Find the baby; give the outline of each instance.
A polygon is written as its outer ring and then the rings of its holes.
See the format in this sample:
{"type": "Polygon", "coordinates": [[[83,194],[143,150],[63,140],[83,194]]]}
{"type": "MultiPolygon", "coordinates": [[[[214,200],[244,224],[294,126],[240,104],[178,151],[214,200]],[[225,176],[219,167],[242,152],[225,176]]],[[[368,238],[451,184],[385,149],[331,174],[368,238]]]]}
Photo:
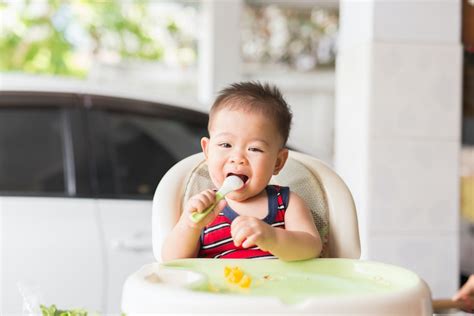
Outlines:
{"type": "Polygon", "coordinates": [[[221,187],[226,177],[237,174],[244,182],[244,186],[237,190],[226,195],[204,219],[197,223],[190,220],[190,214],[203,211],[215,202],[216,195],[214,190],[209,189],[190,198],[185,205],[180,218],[166,239],[162,251],[163,260],[197,257],[206,258],[279,258],[286,261],[300,260],[318,257],[322,246],[319,234],[313,221],[310,211],[302,199],[288,188],[269,184],[271,177],[278,174],[284,166],[288,156],[288,151],[285,147],[289,134],[292,117],[289,107],[277,87],[253,82],[244,82],[234,84],[222,90],[216,99],[210,111],[208,128],[210,137],[201,138],[201,145],[207,161],[210,178],[217,188],[221,187]]]}

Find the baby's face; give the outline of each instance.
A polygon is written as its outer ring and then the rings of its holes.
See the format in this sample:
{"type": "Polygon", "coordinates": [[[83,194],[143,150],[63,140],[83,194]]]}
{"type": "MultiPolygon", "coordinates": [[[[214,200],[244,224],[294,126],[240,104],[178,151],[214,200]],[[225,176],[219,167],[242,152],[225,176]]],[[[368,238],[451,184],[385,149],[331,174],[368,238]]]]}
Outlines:
{"type": "Polygon", "coordinates": [[[210,127],[210,138],[203,138],[200,143],[207,158],[210,176],[215,186],[219,188],[226,177],[232,174],[240,176],[244,181],[245,185],[240,189],[227,195],[227,198],[237,201],[242,201],[260,194],[268,183],[273,174],[277,174],[283,166],[286,160],[288,151],[281,148],[281,137],[274,122],[261,114],[236,110],[223,109],[214,114],[210,127]]]}

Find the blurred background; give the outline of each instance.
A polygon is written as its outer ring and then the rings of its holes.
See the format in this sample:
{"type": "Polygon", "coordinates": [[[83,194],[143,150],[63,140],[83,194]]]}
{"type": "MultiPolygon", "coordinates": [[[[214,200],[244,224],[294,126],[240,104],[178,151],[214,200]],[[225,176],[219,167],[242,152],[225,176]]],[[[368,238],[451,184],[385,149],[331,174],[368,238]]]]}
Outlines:
{"type": "MultiPolygon", "coordinates": [[[[8,197],[42,197],[44,190],[26,190],[18,185],[13,189],[9,182],[15,175],[11,166],[13,148],[22,147],[23,158],[30,144],[18,140],[24,129],[16,127],[16,134],[9,133],[8,124],[14,121],[7,114],[20,103],[19,91],[75,93],[86,107],[95,108],[95,100],[81,97],[85,95],[101,95],[129,100],[126,107],[134,107],[134,100],[183,107],[192,111],[207,112],[217,91],[229,83],[242,80],[256,80],[277,84],[294,111],[294,121],[288,146],[319,158],[337,170],[352,191],[357,205],[363,258],[399,265],[413,270],[426,280],[434,297],[450,297],[467,275],[474,272],[474,3],[469,0],[384,1],[380,0],[300,0],[292,1],[268,0],[174,1],[14,0],[0,2],[0,96],[0,121],[4,127],[0,136],[0,151],[0,204],[2,231],[1,277],[15,273],[1,287],[4,312],[13,313],[26,296],[11,298],[19,280],[40,287],[46,303],[60,303],[54,286],[47,290],[40,280],[23,273],[15,261],[27,260],[18,253],[29,252],[30,240],[18,241],[14,234],[29,216],[26,212],[18,219],[21,202],[8,197]]],[[[101,299],[89,301],[78,294],[63,299],[66,305],[117,313],[119,307],[120,286],[125,276],[152,259],[150,245],[145,243],[146,250],[138,251],[142,257],[126,267],[115,283],[113,273],[98,285],[101,299]]],[[[143,200],[142,208],[149,208],[153,190],[159,180],[158,175],[132,192],[114,196],[114,192],[78,188],[49,193],[55,198],[103,198],[116,203],[124,199],[143,200]]],[[[198,139],[206,123],[191,122],[180,114],[179,120],[185,121],[185,142],[195,142],[191,151],[181,151],[166,162],[170,164],[199,149],[198,139]]],[[[117,216],[117,203],[104,210],[97,206],[99,226],[117,216]]],[[[104,250],[115,241],[104,228],[96,232],[104,250]]],[[[95,275],[101,278],[117,257],[106,257],[96,262],[102,267],[95,275]]],[[[153,130],[152,139],[157,142],[162,138],[176,129],[153,130]]],[[[134,118],[130,121],[148,132],[154,128],[134,118]]],[[[118,223],[113,232],[127,231],[126,223],[118,223]]],[[[116,176],[114,181],[129,183],[131,178],[116,176]]],[[[122,152],[127,157],[133,155],[135,146],[122,152]]],[[[141,119],[152,112],[139,110],[141,119]]],[[[124,158],[137,165],[141,160],[124,158]]],[[[141,242],[150,235],[138,235],[141,242]]]]}
{"type": "Polygon", "coordinates": [[[1,71],[6,72],[79,79],[82,84],[106,86],[113,89],[150,97],[164,97],[185,102],[206,111],[217,87],[234,80],[274,80],[284,90],[296,113],[293,139],[300,149],[314,154],[326,161],[332,161],[333,143],[334,76],[338,25],[338,2],[324,2],[315,5],[313,1],[279,2],[252,1],[237,3],[230,1],[217,1],[213,13],[198,1],[13,1],[2,4],[1,71]],[[299,121],[308,114],[319,121],[310,130],[299,121]],[[219,21],[225,25],[215,27],[219,21]]]}

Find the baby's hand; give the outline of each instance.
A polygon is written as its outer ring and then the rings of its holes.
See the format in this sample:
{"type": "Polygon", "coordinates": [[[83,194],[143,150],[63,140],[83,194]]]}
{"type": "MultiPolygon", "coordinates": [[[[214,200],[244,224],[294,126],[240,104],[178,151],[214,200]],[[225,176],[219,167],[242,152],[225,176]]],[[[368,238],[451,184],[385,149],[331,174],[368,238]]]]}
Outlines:
{"type": "Polygon", "coordinates": [[[467,281],[462,287],[456,294],[453,298],[453,300],[458,301],[460,301],[464,303],[464,307],[463,309],[467,312],[474,312],[474,274],[472,274],[468,279],[467,281]]]}
{"type": "Polygon", "coordinates": [[[266,251],[275,243],[276,233],[274,228],[261,220],[250,216],[239,216],[234,219],[231,225],[231,235],[234,241],[236,247],[242,246],[244,248],[248,248],[257,245],[261,250],[266,251]]]}
{"type": "Polygon", "coordinates": [[[220,211],[225,207],[226,203],[224,199],[218,203],[210,213],[200,221],[196,223],[190,220],[190,215],[195,212],[202,212],[212,205],[216,200],[216,192],[210,189],[195,195],[189,199],[185,205],[184,210],[181,216],[180,221],[186,223],[186,225],[192,228],[197,229],[201,229],[213,221],[220,211]]]}

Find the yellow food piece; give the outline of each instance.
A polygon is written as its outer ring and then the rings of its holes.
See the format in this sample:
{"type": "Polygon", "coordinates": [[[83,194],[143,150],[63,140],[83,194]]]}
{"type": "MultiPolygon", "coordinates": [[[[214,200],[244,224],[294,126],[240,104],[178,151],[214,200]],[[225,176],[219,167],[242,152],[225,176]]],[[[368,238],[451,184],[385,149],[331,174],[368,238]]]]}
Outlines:
{"type": "Polygon", "coordinates": [[[250,287],[251,282],[251,278],[247,275],[244,275],[240,281],[239,284],[239,286],[243,288],[247,288],[250,287]]]}
{"type": "Polygon", "coordinates": [[[237,285],[243,288],[247,288],[250,286],[251,282],[251,277],[245,274],[244,273],[239,267],[232,267],[226,266],[224,269],[224,275],[226,279],[229,283],[237,285]]]}
{"type": "Polygon", "coordinates": [[[225,266],[224,271],[224,276],[227,277],[228,277],[231,272],[232,268],[231,270],[231,267],[227,266],[225,266]]]}
{"type": "Polygon", "coordinates": [[[232,270],[232,272],[229,278],[232,280],[232,283],[238,283],[242,278],[244,274],[242,270],[241,271],[238,267],[234,267],[232,270]]]}

